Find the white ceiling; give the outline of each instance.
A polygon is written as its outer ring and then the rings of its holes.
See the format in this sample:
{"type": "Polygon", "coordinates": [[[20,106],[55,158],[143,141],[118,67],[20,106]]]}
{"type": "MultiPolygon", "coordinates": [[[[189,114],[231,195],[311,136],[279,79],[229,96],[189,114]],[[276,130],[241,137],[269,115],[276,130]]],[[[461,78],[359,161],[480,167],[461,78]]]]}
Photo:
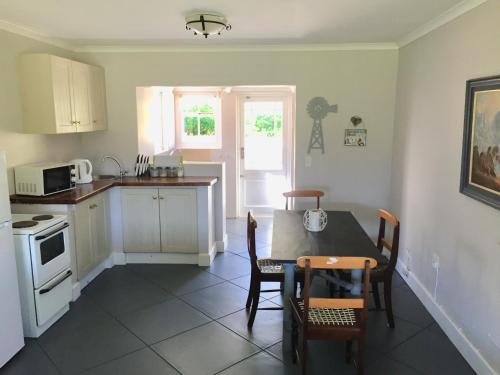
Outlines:
{"type": "Polygon", "coordinates": [[[248,1],[236,0],[136,0],[1,0],[0,5],[0,20],[26,28],[48,37],[61,39],[77,45],[166,44],[206,43],[241,44],[270,43],[293,44],[316,43],[380,43],[395,42],[459,4],[463,0],[252,0],[248,1]],[[234,28],[220,37],[205,41],[185,30],[184,18],[186,14],[198,10],[211,10],[223,13],[234,28]]]}

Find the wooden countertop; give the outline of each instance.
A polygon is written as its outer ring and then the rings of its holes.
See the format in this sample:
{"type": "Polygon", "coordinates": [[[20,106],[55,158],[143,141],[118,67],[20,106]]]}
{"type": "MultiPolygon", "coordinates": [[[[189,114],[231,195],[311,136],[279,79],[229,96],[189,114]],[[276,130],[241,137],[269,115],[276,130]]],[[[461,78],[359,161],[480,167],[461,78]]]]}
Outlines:
{"type": "Polygon", "coordinates": [[[161,187],[180,187],[213,186],[217,181],[218,177],[189,177],[173,178],[125,177],[122,179],[94,181],[87,184],[78,184],[75,189],[47,196],[37,196],[11,195],[10,198],[11,203],[38,204],[77,204],[91,197],[115,186],[136,187],[158,186],[161,187]]]}

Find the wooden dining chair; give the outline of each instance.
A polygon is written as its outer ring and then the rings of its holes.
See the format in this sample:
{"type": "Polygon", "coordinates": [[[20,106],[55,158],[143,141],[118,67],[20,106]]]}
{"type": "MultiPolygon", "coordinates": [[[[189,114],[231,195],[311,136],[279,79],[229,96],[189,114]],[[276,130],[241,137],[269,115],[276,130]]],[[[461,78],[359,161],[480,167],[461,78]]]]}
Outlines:
{"type": "Polygon", "coordinates": [[[372,289],[375,305],[377,309],[381,308],[379,289],[378,284],[383,282],[384,288],[384,300],[386,313],[389,327],[394,328],[395,326],[392,305],[392,280],[398,257],[399,243],[400,223],[396,216],[386,210],[380,209],[377,213],[380,219],[377,247],[382,254],[384,248],[390,252],[390,256],[387,263],[379,264],[376,269],[372,272],[371,279],[372,289]],[[386,223],[389,223],[393,228],[392,241],[389,241],[386,237],[385,233],[386,229],[386,223]]]}
{"type": "MultiPolygon", "coordinates": [[[[279,282],[283,285],[285,278],[284,267],[281,262],[268,258],[262,259],[258,259],[256,254],[255,235],[255,231],[257,227],[257,222],[251,212],[248,212],[247,219],[247,242],[248,250],[251,266],[251,277],[249,290],[246,305],[247,310],[251,309],[247,324],[250,329],[253,325],[257,310],[283,310],[283,307],[271,307],[259,308],[260,293],[284,291],[282,289],[275,289],[261,290],[261,282],[279,282]]],[[[303,272],[296,273],[296,281],[303,283],[303,272]]]]}
{"type": "Polygon", "coordinates": [[[327,256],[308,256],[297,259],[297,266],[305,268],[303,298],[290,297],[293,318],[292,335],[292,359],[295,364],[299,358],[303,375],[306,374],[307,362],[307,346],[308,340],[340,340],[346,342],[346,362],[350,363],[352,352],[352,342],[357,341],[357,357],[355,363],[358,375],[363,373],[363,355],[364,337],[366,328],[368,296],[370,284],[370,269],[376,267],[377,261],[371,258],[355,257],[336,257],[336,263],[330,264],[327,256]],[[310,294],[310,271],[315,269],[364,270],[364,279],[363,292],[360,297],[346,298],[313,298],[310,294]]]}
{"type": "Polygon", "coordinates": [[[283,193],[283,195],[286,199],[286,204],[285,209],[288,210],[289,208],[288,200],[294,198],[298,198],[307,197],[316,198],[316,208],[319,209],[320,207],[320,197],[324,197],[324,192],[319,190],[294,190],[287,192],[283,193]]]}

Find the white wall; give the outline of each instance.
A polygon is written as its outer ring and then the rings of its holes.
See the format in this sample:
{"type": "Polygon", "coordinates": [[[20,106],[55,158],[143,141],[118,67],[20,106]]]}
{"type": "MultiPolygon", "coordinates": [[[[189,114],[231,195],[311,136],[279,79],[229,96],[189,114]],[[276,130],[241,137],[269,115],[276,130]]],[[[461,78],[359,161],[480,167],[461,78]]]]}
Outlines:
{"type": "Polygon", "coordinates": [[[62,49],[21,36],[0,30],[0,150],[5,150],[7,154],[7,161],[9,169],[9,182],[11,194],[14,190],[12,166],[40,161],[66,161],[78,156],[80,152],[80,135],[35,135],[22,133],[22,117],[21,104],[18,87],[16,65],[18,55],[22,53],[43,52],[70,58],[73,57],[71,53],[62,49]]]}
{"type": "Polygon", "coordinates": [[[467,79],[500,74],[499,22],[500,2],[492,0],[400,50],[395,129],[392,186],[392,207],[402,222],[401,260],[410,264],[411,271],[454,322],[496,371],[500,372],[500,274],[498,270],[500,263],[500,212],[479,202],[459,193],[465,93],[465,83],[467,79]],[[431,266],[432,253],[440,255],[439,279],[431,266]]]}
{"type": "Polygon", "coordinates": [[[326,191],[325,207],[333,206],[353,210],[371,234],[376,233],[375,209],[389,205],[389,197],[394,105],[398,52],[394,50],[378,51],[266,52],[190,52],[84,53],[78,55],[87,62],[103,66],[106,70],[109,131],[104,133],[82,135],[82,142],[86,157],[93,158],[98,154],[106,153],[117,154],[131,170],[137,153],[136,106],[136,86],[228,86],[251,85],[295,85],[297,89],[296,174],[296,187],[320,188],[326,191]],[[316,151],[312,153],[313,165],[307,169],[304,164],[312,123],[306,112],[307,101],[316,96],[324,96],[330,103],[339,105],[339,113],[329,115],[324,122],[326,153],[322,155],[316,151]],[[343,146],[344,129],[349,126],[349,118],[354,115],[363,116],[368,130],[368,146],[364,148],[351,148],[343,146]]]}

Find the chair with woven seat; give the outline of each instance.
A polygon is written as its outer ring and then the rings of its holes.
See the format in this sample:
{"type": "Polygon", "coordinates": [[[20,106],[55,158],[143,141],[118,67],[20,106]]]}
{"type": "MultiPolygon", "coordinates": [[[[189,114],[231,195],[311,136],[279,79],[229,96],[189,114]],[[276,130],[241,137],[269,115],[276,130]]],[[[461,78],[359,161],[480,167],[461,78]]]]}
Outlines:
{"type": "Polygon", "coordinates": [[[328,262],[329,257],[321,256],[308,256],[297,259],[297,265],[305,269],[304,281],[303,298],[290,297],[290,302],[292,310],[293,323],[292,338],[292,357],[294,364],[299,359],[302,370],[302,374],[306,374],[307,362],[307,344],[309,340],[337,340],[346,341],[346,362],[351,362],[352,342],[357,341],[357,348],[356,365],[358,374],[363,374],[363,352],[364,338],[366,327],[368,296],[370,284],[370,269],[376,267],[377,261],[371,258],[355,257],[337,257],[337,262],[333,263],[328,262]],[[351,270],[356,269],[364,271],[363,293],[360,297],[346,298],[314,298],[310,296],[310,277],[313,269],[332,270],[330,269],[351,270]]]}
{"type": "Polygon", "coordinates": [[[320,207],[320,197],[324,197],[324,192],[319,190],[294,190],[287,192],[283,193],[283,195],[286,199],[286,204],[285,209],[288,210],[289,208],[288,199],[299,198],[307,197],[316,198],[316,208],[319,209],[320,207]]]}
{"type": "MultiPolygon", "coordinates": [[[[251,212],[248,212],[247,219],[247,243],[251,266],[251,277],[246,306],[247,310],[251,309],[248,321],[248,327],[251,328],[254,322],[257,310],[283,310],[283,307],[267,307],[259,308],[260,293],[284,291],[280,289],[261,290],[261,282],[278,282],[283,283],[285,277],[283,263],[269,258],[263,259],[258,259],[256,254],[255,235],[255,231],[257,227],[257,223],[251,212]]],[[[296,276],[296,281],[303,282],[303,272],[301,278],[300,274],[296,276]]]]}
{"type": "Polygon", "coordinates": [[[395,268],[397,263],[399,244],[400,223],[396,216],[385,210],[380,209],[377,213],[380,219],[377,247],[382,254],[384,248],[390,252],[390,256],[387,263],[379,264],[375,270],[373,270],[371,277],[372,290],[374,298],[375,305],[377,309],[381,309],[380,298],[378,284],[383,282],[384,288],[384,301],[388,324],[391,328],[395,327],[392,305],[392,280],[395,268]],[[393,228],[392,241],[388,240],[385,235],[386,223],[389,223],[393,228]]]}

